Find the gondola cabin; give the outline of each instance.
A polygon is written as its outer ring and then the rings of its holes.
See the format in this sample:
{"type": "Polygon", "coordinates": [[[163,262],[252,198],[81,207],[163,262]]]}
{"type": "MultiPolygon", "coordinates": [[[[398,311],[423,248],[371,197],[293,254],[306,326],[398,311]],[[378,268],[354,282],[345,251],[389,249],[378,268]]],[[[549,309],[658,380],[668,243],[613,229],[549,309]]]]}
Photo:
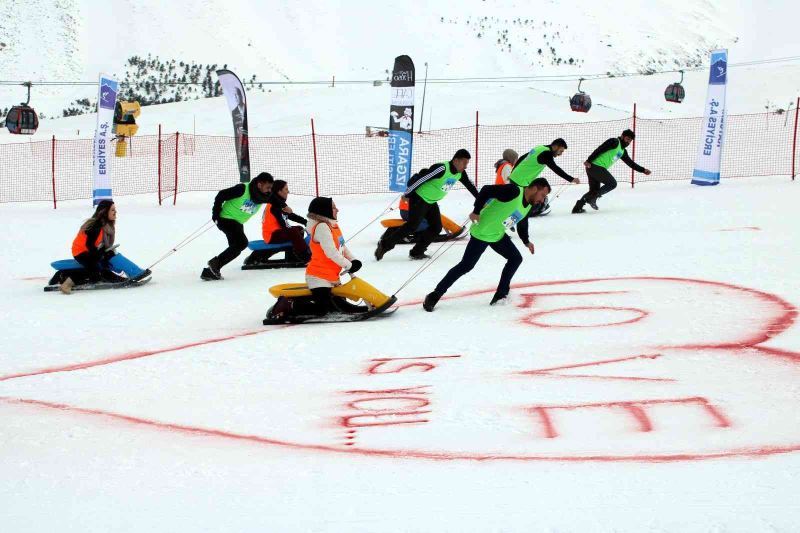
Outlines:
{"type": "Polygon", "coordinates": [[[592,104],[591,97],[580,89],[583,78],[579,80],[578,92],[570,98],[570,106],[572,111],[576,112],[580,112],[587,113],[591,108],[592,104]]]}
{"type": "Polygon", "coordinates": [[[676,103],[681,103],[685,97],[685,90],[683,86],[679,83],[673,83],[668,86],[665,90],[664,94],[666,101],[676,103]]]}
{"type": "Polygon", "coordinates": [[[37,131],[39,123],[38,117],[35,110],[31,107],[26,105],[13,106],[6,117],[5,125],[9,132],[13,134],[18,134],[29,135],[33,134],[37,131]]]}
{"type": "Polygon", "coordinates": [[[31,82],[26,82],[21,85],[28,87],[28,97],[26,102],[13,106],[12,107],[6,117],[5,124],[10,133],[28,135],[34,134],[38,130],[39,120],[35,110],[29,106],[30,96],[31,82]]]}
{"type": "Polygon", "coordinates": [[[681,103],[685,97],[685,90],[682,84],[684,75],[683,71],[680,71],[681,75],[681,81],[668,85],[664,92],[665,100],[669,102],[677,103],[681,103]]]}

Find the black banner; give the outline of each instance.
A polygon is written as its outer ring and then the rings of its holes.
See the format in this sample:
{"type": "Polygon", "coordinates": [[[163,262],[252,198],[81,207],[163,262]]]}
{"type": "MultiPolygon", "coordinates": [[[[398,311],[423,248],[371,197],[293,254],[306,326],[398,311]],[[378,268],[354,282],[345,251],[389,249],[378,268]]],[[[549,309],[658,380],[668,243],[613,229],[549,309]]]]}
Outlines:
{"type": "Polygon", "coordinates": [[[406,54],[395,58],[391,81],[391,96],[388,145],[389,149],[389,190],[396,192],[404,192],[411,174],[413,131],[414,120],[413,115],[414,110],[415,70],[412,59],[406,54]]]}
{"type": "Polygon", "coordinates": [[[245,90],[240,80],[231,70],[217,70],[217,74],[231,114],[233,122],[236,153],[241,183],[246,183],[250,182],[250,167],[248,133],[248,123],[245,90]]]}

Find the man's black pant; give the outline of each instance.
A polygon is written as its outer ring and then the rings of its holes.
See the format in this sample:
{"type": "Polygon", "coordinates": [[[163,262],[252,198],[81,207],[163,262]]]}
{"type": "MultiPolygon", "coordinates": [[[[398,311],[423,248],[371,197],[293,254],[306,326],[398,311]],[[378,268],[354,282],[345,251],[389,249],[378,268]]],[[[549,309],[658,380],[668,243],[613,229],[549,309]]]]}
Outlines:
{"type": "Polygon", "coordinates": [[[596,199],[611,191],[617,187],[617,181],[611,173],[605,168],[593,164],[586,171],[589,183],[589,192],[583,198],[583,200],[592,198],[596,199]]]}
{"type": "Polygon", "coordinates": [[[462,276],[472,270],[486,249],[490,247],[507,261],[502,271],[500,281],[497,288],[497,293],[504,297],[509,292],[511,279],[522,262],[522,256],[508,235],[504,235],[501,240],[491,243],[472,237],[470,238],[461,261],[450,270],[434,289],[436,293],[443,294],[462,276]]]}
{"type": "Polygon", "coordinates": [[[411,255],[422,255],[440,233],[442,228],[440,211],[437,203],[429,204],[414,192],[409,196],[409,211],[407,221],[401,226],[387,229],[381,238],[382,243],[385,250],[390,250],[405,237],[414,233],[423,220],[427,221],[428,225],[427,229],[421,233],[417,242],[410,252],[411,255]]]}
{"type": "Polygon", "coordinates": [[[217,257],[218,267],[221,268],[228,263],[240,255],[243,250],[247,248],[249,242],[244,232],[243,224],[233,220],[225,218],[220,218],[217,223],[218,229],[224,233],[228,242],[228,247],[221,253],[217,257]]]}

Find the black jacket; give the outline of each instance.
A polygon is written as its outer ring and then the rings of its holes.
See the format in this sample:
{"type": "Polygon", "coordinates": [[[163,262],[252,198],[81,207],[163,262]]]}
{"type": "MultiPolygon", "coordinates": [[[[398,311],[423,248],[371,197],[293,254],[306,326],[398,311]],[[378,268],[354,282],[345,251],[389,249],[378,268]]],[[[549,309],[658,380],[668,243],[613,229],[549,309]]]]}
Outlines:
{"type": "MultiPolygon", "coordinates": [[[[421,170],[410,178],[408,184],[405,194],[410,194],[427,181],[437,178],[443,175],[445,171],[445,163],[439,163],[427,168],[421,170]]],[[[473,196],[477,198],[478,192],[474,185],[470,181],[465,169],[461,174],[459,181],[473,196]]],[[[451,173],[457,174],[451,160],[449,163],[451,173]]]]}
{"type": "Polygon", "coordinates": [[[287,219],[305,226],[308,222],[305,218],[293,213],[287,215],[283,212],[283,208],[287,206],[287,204],[285,200],[279,196],[275,195],[270,195],[268,201],[270,208],[270,213],[274,216],[278,223],[282,228],[288,228],[286,221],[287,219]]]}
{"type": "MultiPolygon", "coordinates": [[[[495,199],[501,202],[508,202],[517,198],[519,194],[525,194],[522,187],[512,183],[501,185],[486,185],[481,188],[480,192],[475,201],[473,211],[474,214],[479,214],[487,202],[491,199],[495,199]]],[[[528,215],[516,223],[516,230],[520,238],[525,245],[529,244],[528,219],[528,215]]],[[[529,206],[528,202],[523,198],[523,206],[529,206]]]]}
{"type": "Polygon", "coordinates": [[[257,186],[257,180],[253,180],[248,184],[240,183],[232,187],[219,191],[215,198],[212,210],[212,220],[218,220],[222,209],[222,204],[226,201],[235,199],[241,196],[245,193],[245,187],[249,187],[250,198],[253,203],[259,204],[266,203],[269,198],[269,194],[261,193],[257,186]]]}
{"type": "MultiPolygon", "coordinates": [[[[589,156],[586,161],[590,163],[596,158],[598,157],[603,153],[617,147],[617,142],[622,147],[622,141],[620,137],[611,138],[603,143],[594,151],[589,156]]],[[[623,153],[621,160],[628,166],[638,172],[643,173],[645,169],[633,161],[628,154],[626,148],[623,148],[623,153]]]]}
{"type": "MultiPolygon", "coordinates": [[[[574,178],[567,173],[555,163],[553,153],[551,150],[546,150],[537,156],[537,162],[545,165],[558,176],[570,182],[574,181],[574,178]]],[[[518,159],[514,166],[515,170],[530,154],[530,151],[518,159]]],[[[512,174],[513,176],[513,169],[512,174]]]]}

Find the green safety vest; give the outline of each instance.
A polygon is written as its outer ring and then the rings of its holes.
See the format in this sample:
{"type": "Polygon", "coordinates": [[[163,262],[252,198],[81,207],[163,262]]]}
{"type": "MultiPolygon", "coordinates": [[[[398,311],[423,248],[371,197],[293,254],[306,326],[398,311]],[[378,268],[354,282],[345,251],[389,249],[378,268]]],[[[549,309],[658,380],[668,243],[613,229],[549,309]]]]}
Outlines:
{"type": "Polygon", "coordinates": [[[244,224],[261,209],[261,204],[254,203],[250,198],[249,184],[245,184],[245,191],[240,197],[223,202],[220,217],[230,219],[238,222],[244,224]]]}
{"type": "Polygon", "coordinates": [[[510,181],[522,187],[527,187],[535,179],[539,176],[544,169],[546,165],[542,164],[537,161],[539,155],[546,151],[551,151],[550,146],[546,145],[541,145],[532,149],[527,157],[517,166],[516,165],[509,177],[510,181]]]}
{"type": "Polygon", "coordinates": [[[435,203],[444,198],[449,191],[459,180],[462,176],[462,173],[453,174],[450,170],[450,162],[443,162],[445,169],[444,174],[440,177],[428,181],[415,190],[416,194],[428,204],[435,203]]]}
{"type": "Polygon", "coordinates": [[[470,231],[471,236],[483,241],[492,243],[501,240],[506,233],[506,229],[512,228],[530,212],[532,205],[524,206],[524,189],[519,186],[519,195],[514,199],[507,202],[502,202],[495,199],[490,199],[480,212],[480,220],[471,226],[470,231]]]}
{"type": "Polygon", "coordinates": [[[624,149],[617,138],[617,146],[614,148],[602,153],[592,161],[589,162],[592,164],[607,169],[611,167],[614,163],[622,157],[624,153],[624,149]]]}

